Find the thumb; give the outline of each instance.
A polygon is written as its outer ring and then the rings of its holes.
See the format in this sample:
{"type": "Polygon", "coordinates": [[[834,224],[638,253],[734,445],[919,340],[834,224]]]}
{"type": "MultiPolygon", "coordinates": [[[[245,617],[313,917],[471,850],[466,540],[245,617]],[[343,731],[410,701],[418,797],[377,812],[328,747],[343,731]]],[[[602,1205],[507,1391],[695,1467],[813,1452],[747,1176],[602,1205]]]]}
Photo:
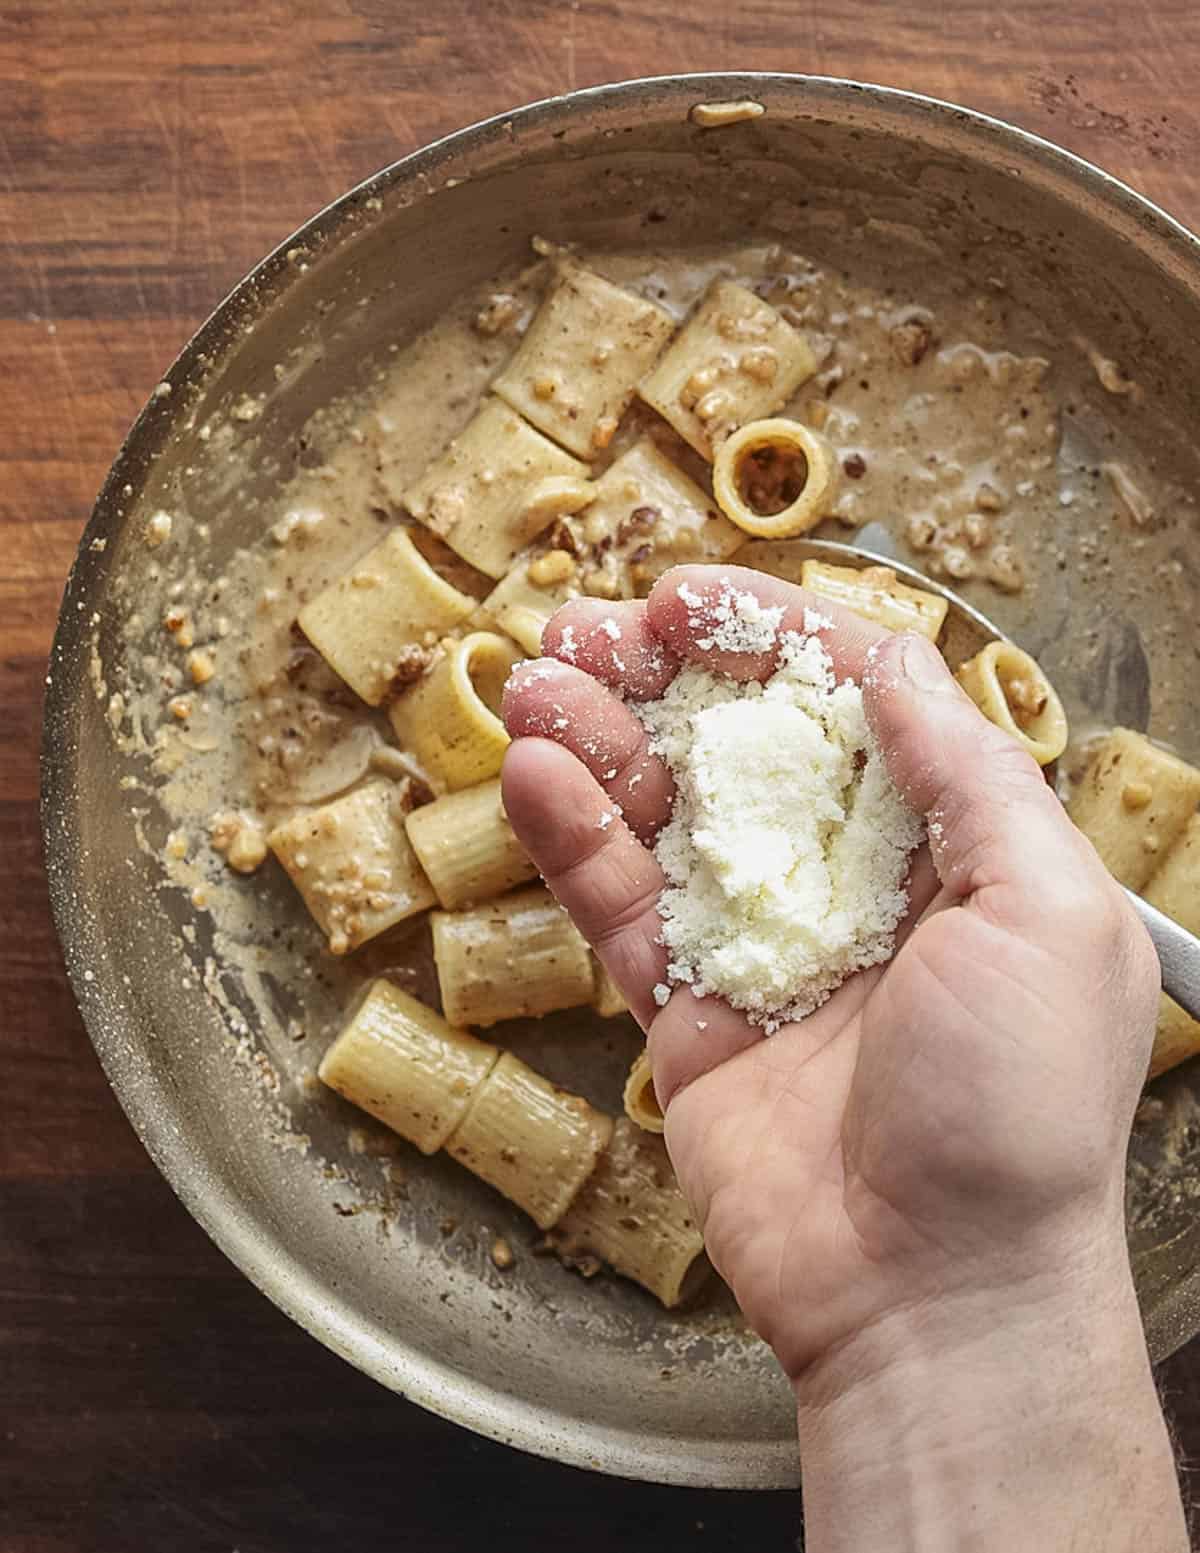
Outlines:
{"type": "Polygon", "coordinates": [[[894,783],[911,807],[927,819],[931,855],[941,883],[952,899],[977,898],[999,922],[1029,931],[1032,925],[1053,920],[1060,928],[1066,914],[1091,910],[1113,885],[1095,853],[1073,825],[1032,757],[1008,734],[988,721],[956,682],[935,646],[923,637],[904,632],[873,647],[863,678],[864,706],[894,783]]]}

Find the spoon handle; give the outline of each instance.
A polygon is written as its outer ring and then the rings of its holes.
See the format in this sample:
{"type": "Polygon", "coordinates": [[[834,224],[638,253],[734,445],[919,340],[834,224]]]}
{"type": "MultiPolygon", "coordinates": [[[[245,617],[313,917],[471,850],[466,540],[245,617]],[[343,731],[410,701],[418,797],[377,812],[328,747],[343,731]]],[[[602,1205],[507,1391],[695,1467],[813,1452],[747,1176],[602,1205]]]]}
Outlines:
{"type": "Polygon", "coordinates": [[[1194,1018],[1200,1019],[1200,940],[1131,891],[1126,892],[1148,931],[1159,957],[1163,990],[1178,1003],[1194,1018]]]}

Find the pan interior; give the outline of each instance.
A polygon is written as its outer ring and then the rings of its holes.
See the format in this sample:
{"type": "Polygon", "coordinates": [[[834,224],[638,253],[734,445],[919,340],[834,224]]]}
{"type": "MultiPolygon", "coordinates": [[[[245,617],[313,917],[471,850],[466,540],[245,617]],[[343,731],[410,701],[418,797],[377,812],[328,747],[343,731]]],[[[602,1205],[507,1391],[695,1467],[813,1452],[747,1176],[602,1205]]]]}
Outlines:
{"type": "MultiPolygon", "coordinates": [[[[522,1216],[447,1160],[365,1153],[357,1115],[309,1082],[321,1044],[295,1031],[329,1026],[345,988],[335,974],[289,985],[274,947],[265,958],[162,868],[172,825],[153,760],[128,737],[127,711],[170,604],[171,571],[144,539],[155,513],[173,514],[172,550],[216,580],[258,532],[317,429],[366,392],[400,346],[495,273],[521,266],[536,232],[597,252],[744,243],[748,232],[850,270],[891,233],[976,288],[1003,286],[1026,325],[1063,341],[1064,458],[1093,461],[1119,446],[1179,499],[1170,528],[1085,534],[1070,505],[1034,540],[1036,586],[1008,601],[979,595],[980,607],[1041,660],[1078,721],[1143,727],[1200,760],[1197,686],[1174,626],[1195,620],[1200,590],[1194,507],[1197,379],[1184,354],[1200,333],[1195,254],[1186,236],[1090,172],[999,127],[901,94],[779,77],[636,83],[546,105],[455,138],[379,176],[298,234],[238,291],[185,352],[137,425],[100,499],[68,588],[51,668],[46,751],[46,828],[55,907],[73,979],[98,1050],[135,1126],[190,1208],[248,1274],[314,1334],[391,1387],[475,1429],[552,1456],[626,1475],[728,1486],[782,1486],[796,1480],[791,1393],[721,1290],[683,1314],[665,1313],[635,1288],[606,1278],[589,1282],[525,1250],[503,1274],[487,1255],[496,1234],[525,1249],[533,1238],[522,1216]],[[1139,399],[1106,400],[1075,337],[1138,367],[1139,399]],[[764,117],[713,132],[688,121],[692,102],[748,95],[766,103],[764,117]]],[[[1187,1069],[1160,1083],[1131,1159],[1131,1238],[1153,1350],[1166,1353],[1197,1329],[1196,1096],[1200,1081],[1187,1069]]],[[[611,1105],[637,1040],[633,1029],[566,1013],[511,1039],[554,1078],[611,1105]]],[[[313,937],[285,881],[255,882],[262,917],[303,949],[313,937]]],[[[416,987],[429,970],[414,935],[402,935],[376,962],[401,965],[416,987]]]]}

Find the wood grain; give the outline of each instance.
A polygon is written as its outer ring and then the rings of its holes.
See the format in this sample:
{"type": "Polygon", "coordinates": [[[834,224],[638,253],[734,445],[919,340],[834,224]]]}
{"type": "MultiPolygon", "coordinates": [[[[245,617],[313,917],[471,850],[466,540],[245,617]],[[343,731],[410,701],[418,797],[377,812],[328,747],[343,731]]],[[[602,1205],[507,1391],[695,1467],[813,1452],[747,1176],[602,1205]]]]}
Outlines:
{"type": "MultiPolygon", "coordinates": [[[[349,1543],[456,1550],[485,1540],[494,1553],[547,1544],[792,1548],[799,1528],[795,1497],[702,1494],[613,1482],[518,1457],[416,1411],[351,1371],[278,1315],[214,1250],[158,1177],[115,1106],[74,1011],[49,923],[36,813],[39,702],[58,596],[92,498],[133,415],[195,325],[254,261],[318,207],[379,166],[472,119],[577,86],[650,72],[775,67],[850,76],[940,94],[1020,123],[1106,166],[1192,225],[1200,225],[1200,8],[1191,0],[1105,0],[1060,7],[967,0],[931,8],[884,0],[815,3],[640,0],[263,0],[192,7],[166,0],[18,0],[0,10],[0,850],[7,869],[0,904],[0,1541],[1,1553],[112,1553],[161,1548],[299,1552],[349,1543]]],[[[1192,1346],[1161,1372],[1186,1458],[1200,1456],[1200,1350],[1192,1346]]]]}

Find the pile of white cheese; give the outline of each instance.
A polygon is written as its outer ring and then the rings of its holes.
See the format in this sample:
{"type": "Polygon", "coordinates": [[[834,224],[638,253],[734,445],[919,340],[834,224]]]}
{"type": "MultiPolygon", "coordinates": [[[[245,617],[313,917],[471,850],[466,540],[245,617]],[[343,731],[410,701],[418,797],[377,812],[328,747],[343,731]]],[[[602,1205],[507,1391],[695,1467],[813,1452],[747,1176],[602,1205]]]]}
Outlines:
{"type": "MultiPolygon", "coordinates": [[[[802,632],[779,632],[782,613],[728,587],[714,604],[682,587],[700,645],[744,653],[776,652],[776,671],[764,682],[742,682],[698,668],[684,668],[659,699],[635,707],[674,776],[677,789],[673,812],[654,849],[668,882],[659,902],[670,984],[689,984],[696,997],[717,994],[770,1031],[815,1009],[854,971],[887,960],[907,904],[904,885],[910,855],[922,836],[922,825],[895,789],[865,717],[861,689],[848,679],[838,684],[829,653],[815,632],[827,623],[809,613],[802,632]]],[[[665,1004],[671,988],[665,983],[656,988],[656,1000],[665,1004]]]]}

